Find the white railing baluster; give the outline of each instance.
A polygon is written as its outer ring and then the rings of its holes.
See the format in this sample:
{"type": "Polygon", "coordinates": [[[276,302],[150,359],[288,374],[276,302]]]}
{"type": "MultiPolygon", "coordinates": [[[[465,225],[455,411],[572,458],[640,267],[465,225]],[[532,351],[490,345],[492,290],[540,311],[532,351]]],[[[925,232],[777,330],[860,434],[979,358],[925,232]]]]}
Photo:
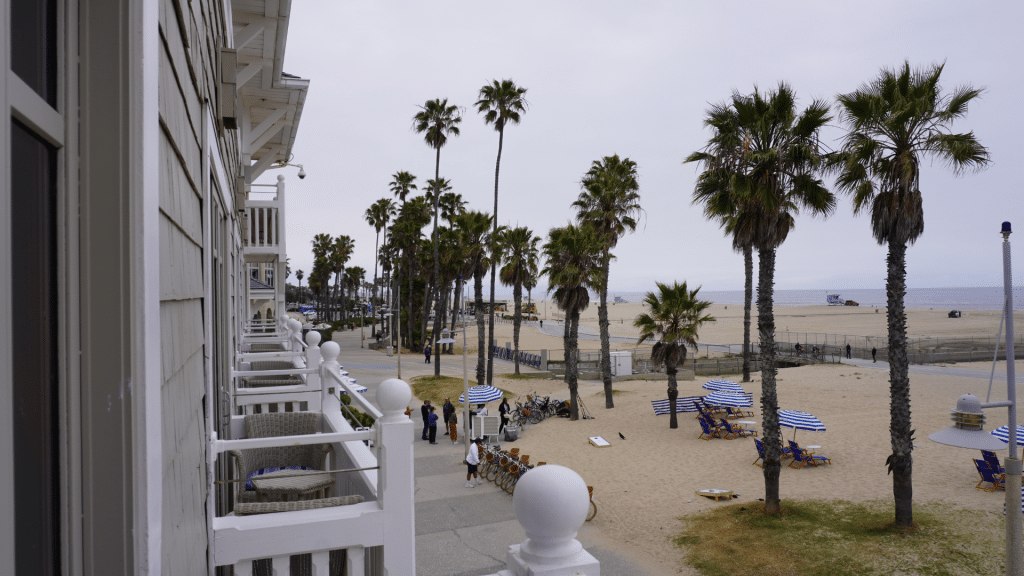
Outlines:
{"type": "Polygon", "coordinates": [[[290,556],[286,555],[281,556],[275,556],[271,558],[271,572],[272,576],[290,576],[290,556]]]}
{"type": "Polygon", "coordinates": [[[234,572],[235,576],[252,576],[253,573],[252,566],[253,561],[251,560],[244,560],[235,564],[234,565],[234,572]]]}
{"type": "MultiPolygon", "coordinates": [[[[312,572],[314,576],[328,576],[329,572],[329,562],[330,552],[326,550],[322,551],[314,552],[311,555],[312,572]]],[[[350,571],[348,574],[352,574],[350,571]]]]}
{"type": "Polygon", "coordinates": [[[365,558],[365,548],[362,546],[354,546],[346,549],[346,569],[345,574],[348,576],[364,576],[365,558]]]}

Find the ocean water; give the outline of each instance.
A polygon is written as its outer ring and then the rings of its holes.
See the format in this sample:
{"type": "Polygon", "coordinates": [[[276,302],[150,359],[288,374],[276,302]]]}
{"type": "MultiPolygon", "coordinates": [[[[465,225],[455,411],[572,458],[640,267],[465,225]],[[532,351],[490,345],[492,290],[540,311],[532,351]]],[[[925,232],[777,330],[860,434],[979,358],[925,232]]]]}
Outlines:
{"type": "MultiPolygon", "coordinates": [[[[905,300],[905,307],[912,308],[1001,310],[1003,306],[1003,287],[944,287],[940,288],[908,288],[905,300]]],[[[827,305],[827,295],[838,293],[843,300],[855,300],[862,306],[873,306],[884,307],[886,303],[886,294],[884,289],[858,289],[830,291],[818,289],[819,290],[775,290],[774,295],[774,304],[778,306],[794,306],[827,305]]],[[[700,297],[718,304],[733,305],[743,305],[743,290],[736,291],[700,291],[700,297]]],[[[1013,288],[1013,306],[1015,310],[1024,310],[1024,286],[1013,288]]],[[[615,295],[631,302],[640,302],[645,295],[641,293],[614,292],[609,294],[609,301],[615,295]]],[[[754,296],[756,305],[756,286],[754,296]]]]}

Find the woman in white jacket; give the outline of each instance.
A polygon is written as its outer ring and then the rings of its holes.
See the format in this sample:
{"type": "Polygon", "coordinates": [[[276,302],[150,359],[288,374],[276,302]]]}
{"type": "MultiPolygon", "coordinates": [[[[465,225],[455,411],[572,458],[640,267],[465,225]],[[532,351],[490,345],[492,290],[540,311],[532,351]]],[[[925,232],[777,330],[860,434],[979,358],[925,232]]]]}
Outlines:
{"type": "Polygon", "coordinates": [[[480,448],[479,445],[482,439],[478,438],[471,442],[466,460],[468,467],[466,487],[472,488],[482,483],[477,474],[477,466],[480,461],[479,452],[480,448]]]}

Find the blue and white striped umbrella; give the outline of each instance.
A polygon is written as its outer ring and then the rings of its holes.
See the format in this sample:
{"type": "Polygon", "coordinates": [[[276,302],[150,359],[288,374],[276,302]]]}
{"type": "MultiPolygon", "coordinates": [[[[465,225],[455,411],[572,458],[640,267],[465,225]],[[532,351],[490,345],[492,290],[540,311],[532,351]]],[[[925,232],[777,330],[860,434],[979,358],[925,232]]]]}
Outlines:
{"type": "Polygon", "coordinates": [[[702,387],[707,390],[718,391],[733,392],[731,393],[742,394],[746,392],[738,383],[726,380],[714,379],[706,382],[702,387]]]}
{"type": "MultiPolygon", "coordinates": [[[[476,386],[469,388],[469,404],[485,403],[499,399],[503,396],[503,392],[496,387],[484,385],[485,386],[476,386]]],[[[465,393],[459,396],[459,403],[465,403],[465,393]]]]}
{"type": "MultiPolygon", "coordinates": [[[[1008,425],[1005,425],[992,431],[991,434],[1005,443],[1009,444],[1009,429],[1008,425]]],[[[1024,425],[1017,425],[1017,433],[1016,442],[1018,446],[1024,446],[1024,425]]]]}
{"type": "Polygon", "coordinates": [[[795,410],[779,410],[778,414],[780,426],[794,428],[794,440],[795,438],[796,430],[821,431],[826,431],[825,427],[819,419],[808,413],[795,410]]]}
{"type": "Polygon", "coordinates": [[[752,400],[743,395],[722,391],[716,391],[704,397],[704,401],[708,404],[716,406],[725,406],[737,408],[745,408],[753,406],[752,400]]]}

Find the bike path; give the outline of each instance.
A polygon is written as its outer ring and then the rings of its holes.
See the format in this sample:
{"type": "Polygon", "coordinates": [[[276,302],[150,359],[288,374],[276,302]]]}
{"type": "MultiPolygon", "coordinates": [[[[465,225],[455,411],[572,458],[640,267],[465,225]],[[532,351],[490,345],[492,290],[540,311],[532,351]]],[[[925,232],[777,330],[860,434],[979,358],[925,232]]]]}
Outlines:
{"type": "MultiPolygon", "coordinates": [[[[417,576],[481,576],[493,574],[504,568],[508,546],[526,540],[525,532],[515,517],[511,496],[490,481],[473,488],[465,488],[464,442],[453,445],[439,428],[436,446],[420,439],[422,426],[415,426],[414,431],[415,521],[417,576]]],[[[357,330],[353,332],[336,332],[335,340],[341,347],[340,362],[360,384],[368,387],[367,398],[375,404],[374,392],[381,381],[397,375],[397,357],[359,347],[360,338],[357,330]]],[[[600,561],[602,576],[663,576],[638,567],[640,560],[626,547],[603,536],[595,525],[586,522],[576,536],[585,548],[600,561]]],[[[423,355],[402,355],[402,379],[433,373],[433,364],[425,364],[423,355]]],[[[441,373],[452,376],[462,376],[462,355],[443,355],[441,373]]],[[[495,359],[495,364],[512,366],[511,362],[495,359]]],[[[475,370],[475,357],[469,358],[470,370],[475,370]]],[[[419,423],[419,413],[414,407],[413,421],[419,423]]]]}

